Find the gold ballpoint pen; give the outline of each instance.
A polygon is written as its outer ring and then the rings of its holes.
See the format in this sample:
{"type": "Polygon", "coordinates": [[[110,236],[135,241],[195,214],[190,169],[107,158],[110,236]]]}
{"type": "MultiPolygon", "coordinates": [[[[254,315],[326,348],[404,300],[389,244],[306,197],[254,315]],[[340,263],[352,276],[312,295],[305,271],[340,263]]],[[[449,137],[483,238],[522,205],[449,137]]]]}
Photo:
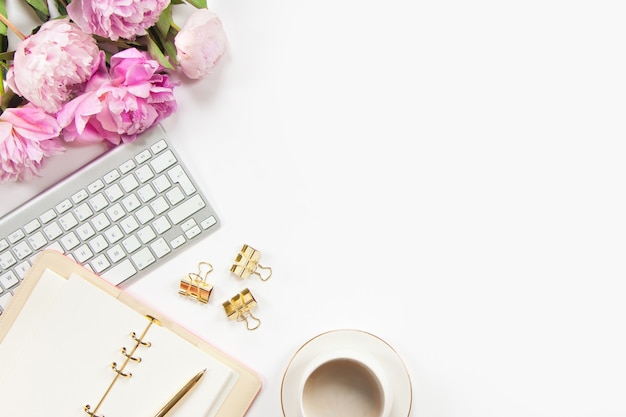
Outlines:
{"type": "Polygon", "coordinates": [[[171,398],[155,416],[156,417],[163,417],[192,389],[205,373],[207,369],[204,369],[192,378],[171,398]]]}

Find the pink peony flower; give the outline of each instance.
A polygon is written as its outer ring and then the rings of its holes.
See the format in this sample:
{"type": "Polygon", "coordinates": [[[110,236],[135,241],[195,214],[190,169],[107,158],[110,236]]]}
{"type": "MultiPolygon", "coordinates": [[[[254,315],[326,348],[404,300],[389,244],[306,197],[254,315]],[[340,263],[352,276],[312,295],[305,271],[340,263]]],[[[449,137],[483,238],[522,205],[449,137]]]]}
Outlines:
{"type": "Polygon", "coordinates": [[[40,170],[46,158],[64,151],[58,139],[61,128],[54,117],[31,105],[18,108],[8,108],[0,116],[0,182],[4,182],[20,180],[27,180],[39,175],[40,170]]]}
{"type": "Polygon", "coordinates": [[[191,79],[200,79],[206,77],[217,64],[224,53],[227,42],[225,33],[223,29],[222,24],[218,17],[207,9],[196,9],[191,15],[175,38],[175,45],[177,49],[177,58],[184,74],[191,79]]]}
{"type": "Polygon", "coordinates": [[[121,143],[135,140],[136,136],[176,111],[176,103],[173,93],[175,85],[157,62],[149,58],[148,54],[133,48],[117,53],[111,57],[111,66],[108,78],[102,75],[107,72],[103,62],[92,78],[97,81],[88,83],[84,94],[67,103],[56,116],[63,129],[62,136],[64,140],[90,143],[105,140],[117,145],[121,143]]]}
{"type": "Polygon", "coordinates": [[[67,7],[68,16],[86,32],[102,36],[116,41],[120,38],[132,40],[137,36],[145,35],[147,29],[156,23],[161,13],[169,4],[171,0],[101,0],[97,1],[87,0],[73,0],[67,7]]]}
{"type": "Polygon", "coordinates": [[[37,33],[28,37],[17,45],[13,63],[7,75],[7,83],[13,91],[35,105],[50,113],[54,113],[60,109],[61,105],[68,101],[81,90],[83,85],[91,76],[97,64],[96,59],[99,53],[98,45],[93,37],[81,31],[79,27],[66,18],[58,20],[51,20],[43,24],[37,33]]]}

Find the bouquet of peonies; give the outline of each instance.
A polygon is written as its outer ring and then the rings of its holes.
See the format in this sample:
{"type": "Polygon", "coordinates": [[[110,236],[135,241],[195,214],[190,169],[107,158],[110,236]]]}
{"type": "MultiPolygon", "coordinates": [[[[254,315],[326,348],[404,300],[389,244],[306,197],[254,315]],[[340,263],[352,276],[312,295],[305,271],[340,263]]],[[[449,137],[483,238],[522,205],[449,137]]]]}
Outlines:
{"type": "Polygon", "coordinates": [[[0,182],[27,180],[38,175],[46,158],[64,151],[64,144],[71,142],[92,143],[106,141],[112,145],[133,141],[138,135],[174,112],[177,107],[173,91],[177,83],[172,76],[181,73],[192,79],[201,79],[207,76],[219,61],[226,47],[226,37],[219,18],[207,9],[206,0],[135,0],[92,1],[88,0],[56,0],[57,9],[54,18],[45,0],[25,0],[43,23],[25,37],[7,18],[4,1],[0,1],[0,67],[3,75],[0,79],[0,182]],[[173,21],[172,8],[176,4],[194,8],[182,28],[173,21]],[[8,30],[12,30],[20,40],[12,51],[8,44],[8,30]]]}

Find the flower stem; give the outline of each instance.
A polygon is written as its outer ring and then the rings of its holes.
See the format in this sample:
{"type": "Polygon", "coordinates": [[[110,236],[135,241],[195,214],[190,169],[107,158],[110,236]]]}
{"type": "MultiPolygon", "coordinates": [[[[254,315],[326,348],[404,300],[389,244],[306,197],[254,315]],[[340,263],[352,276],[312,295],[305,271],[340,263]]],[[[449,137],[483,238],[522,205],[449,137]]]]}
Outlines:
{"type": "Polygon", "coordinates": [[[26,36],[19,31],[4,15],[0,13],[0,22],[4,23],[7,27],[11,29],[15,34],[17,36],[22,40],[24,40],[26,36]]]}

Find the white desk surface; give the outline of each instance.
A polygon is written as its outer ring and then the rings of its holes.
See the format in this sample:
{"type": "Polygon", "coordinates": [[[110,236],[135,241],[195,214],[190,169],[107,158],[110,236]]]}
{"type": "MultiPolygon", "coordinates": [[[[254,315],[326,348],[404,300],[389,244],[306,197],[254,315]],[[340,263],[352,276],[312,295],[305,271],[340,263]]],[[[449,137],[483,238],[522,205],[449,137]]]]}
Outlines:
{"type": "MultiPolygon", "coordinates": [[[[157,272],[126,287],[128,291],[168,313],[173,318],[259,372],[265,383],[248,416],[281,417],[280,381],[291,356],[306,340],[329,329],[354,328],[374,333],[392,345],[403,358],[413,381],[413,417],[625,417],[626,413],[626,74],[624,2],[616,0],[582,1],[361,1],[212,0],[209,5],[222,19],[231,47],[218,71],[208,80],[186,83],[176,89],[180,109],[163,124],[224,222],[220,231],[167,262],[157,272]],[[212,302],[205,306],[177,295],[178,279],[202,260],[214,264],[212,302]],[[247,285],[257,299],[262,326],[252,333],[225,317],[221,303],[247,285]],[[244,242],[262,251],[261,263],[273,267],[274,277],[263,283],[253,277],[243,283],[229,273],[229,266],[244,242]]],[[[0,186],[2,213],[37,191],[67,163],[79,159],[94,149],[74,150],[50,162],[44,181],[0,186]]]]}

